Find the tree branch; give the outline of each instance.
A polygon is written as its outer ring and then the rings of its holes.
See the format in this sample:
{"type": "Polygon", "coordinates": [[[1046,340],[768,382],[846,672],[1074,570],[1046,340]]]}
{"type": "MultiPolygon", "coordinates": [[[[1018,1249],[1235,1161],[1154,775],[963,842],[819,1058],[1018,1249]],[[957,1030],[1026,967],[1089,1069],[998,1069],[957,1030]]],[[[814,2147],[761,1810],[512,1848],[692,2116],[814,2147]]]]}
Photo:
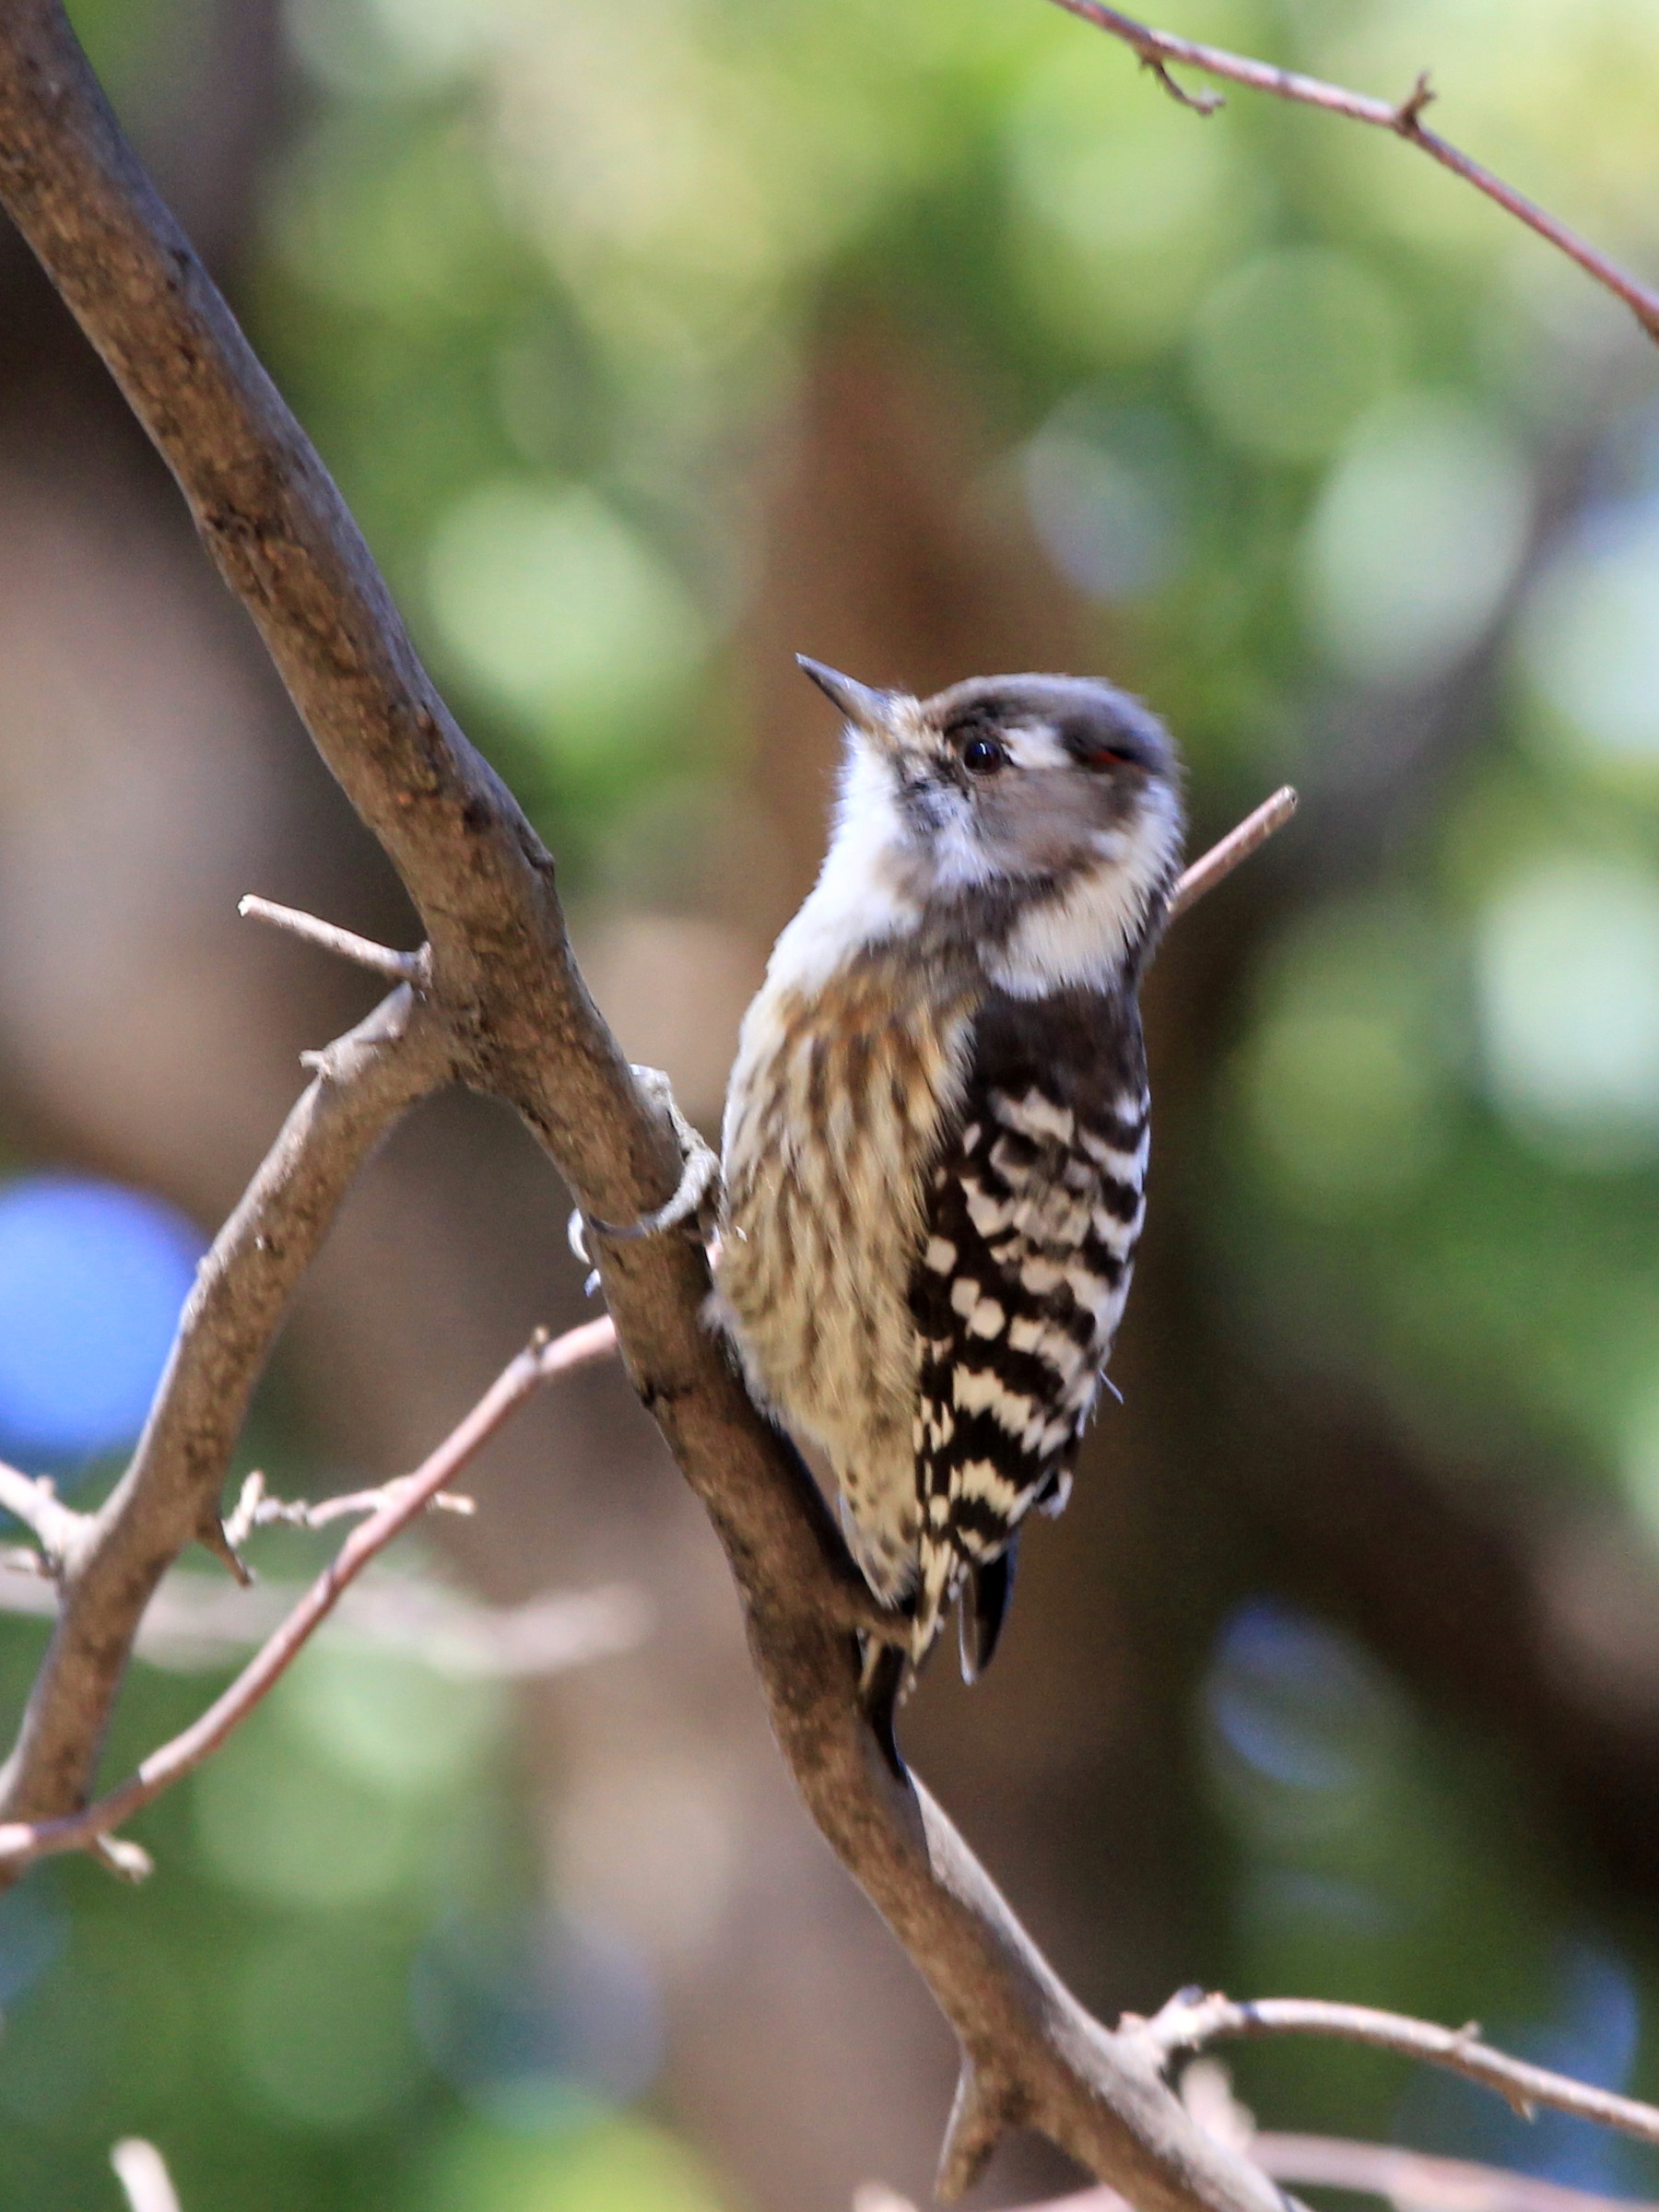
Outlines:
{"type": "Polygon", "coordinates": [[[41,1561],[51,1574],[60,1575],[76,1555],[89,1524],[89,1517],[60,1502],[53,1484],[47,1477],[31,1477],[0,1462],[0,1508],[27,1525],[39,1543],[41,1561]]]}
{"type": "Polygon", "coordinates": [[[1187,93],[1170,75],[1169,64],[1180,64],[1239,85],[1391,132],[1426,153],[1564,253],[1629,308],[1649,336],[1659,343],[1659,292],[1628,273],[1569,227],[1422,123],[1423,111],[1435,97],[1426,73],[1420,74],[1410,94],[1397,104],[1355,92],[1308,76],[1159,30],[1099,0],[1055,0],[1056,6],[1124,41],[1180,102],[1207,114],[1222,104],[1218,95],[1187,93]]]}
{"type": "Polygon", "coordinates": [[[429,1505],[501,1426],[543,1383],[608,1355],[615,1342],[610,1322],[600,1318],[551,1341],[534,1342],[510,1364],[468,1415],[413,1474],[385,1489],[378,1508],[356,1529],[293,1610],[222,1695],[192,1725],[144,1760],[133,1775],[90,1805],[72,1814],[41,1821],[0,1824],[0,1862],[15,1869],[45,1855],[88,1847],[118,1828],[214,1753],[267,1695],[371,1560],[429,1505]]]}
{"type": "MultiPolygon", "coordinates": [[[[1250,2159],[1277,2182],[1300,2186],[1330,2187],[1389,2198],[1404,2212],[1659,2212],[1654,2204],[1605,2196],[1528,2175],[1472,2161],[1421,2153],[1397,2146],[1302,2135],[1262,2132],[1245,2146],[1250,2159]]],[[[1124,2196],[1110,2187],[1096,2187],[1020,2208],[1017,2212],[1134,2212],[1124,2196]]],[[[877,2183],[855,2192],[853,2212],[917,2212],[911,2201],[877,2183]]]]}
{"type": "Polygon", "coordinates": [[[183,1311],[170,1359],[132,1463],[110,1497],[76,1537],[63,1575],[60,1614],[11,1755],[0,1773],[0,1818],[31,1820],[61,1814],[81,1802],[138,1625],[162,1574],[192,1539],[206,1535],[223,1550],[217,1511],[225,1471],[256,1382],[291,1297],[357,1171],[408,1106],[449,1079],[453,1058],[447,1040],[405,987],[394,993],[331,1051],[202,1265],[183,1311]]]}
{"type": "Polygon", "coordinates": [[[1659,2144],[1659,2109],[1581,2082],[1502,2053],[1481,2042],[1477,2022],[1456,2030],[1365,2006],[1314,2000],[1271,1998],[1240,2003],[1220,1994],[1182,1990],[1148,2021],[1126,2017],[1120,2028],[1159,2065],[1180,2052],[1199,2049],[1220,2038],[1253,2038],[1272,2034],[1313,2034],[1359,2042],[1444,2067],[1496,2091],[1524,2118],[1531,2119],[1540,2105],[1591,2120],[1652,2144],[1659,2144]]]}
{"type": "MultiPolygon", "coordinates": [[[[0,1809],[27,1826],[76,1818],[126,1652],[161,1568],[193,1531],[214,1534],[228,1447],[290,1287],[368,1146],[405,1105],[451,1074],[507,1099],[525,1116],[588,1217],[629,1223],[669,1200],[683,1172],[670,1117],[649,1104],[575,971],[546,853],[506,790],[456,729],[417,658],[345,504],[128,147],[54,0],[12,0],[0,13],[0,198],[97,347],[179,482],[209,551],[254,620],[324,758],[401,872],[430,943],[430,980],[394,994],[399,1037],[353,1041],[368,1069],[329,1066],[299,1110],[301,1126],[240,1209],[185,1316],[169,1377],[137,1457],[93,1529],[0,1793],[0,1809]],[[310,1135],[333,1112],[330,1142],[310,1135]]],[[[1258,2170],[1193,2125],[1141,2043],[1103,2029],[1065,1990],[941,1812],[886,1756],[858,1708],[856,1644],[845,1625],[864,1589],[824,1501],[799,1457],[759,1414],[700,1315],[710,1287],[705,1253],[688,1238],[601,1243],[599,1263],[628,1371],[720,1535],[742,1600],[751,1652],[779,1742],[818,1825],[893,1927],[959,2037],[969,2078],[974,2158],[1015,2118],[1043,2131],[1147,2212],[1281,2212],[1281,2195],[1258,2170]]]]}
{"type": "Polygon", "coordinates": [[[238,913],[285,931],[316,946],[392,980],[420,985],[429,981],[429,962],[423,949],[412,952],[397,951],[310,914],[249,893],[239,901],[238,913]]]}
{"type": "MultiPolygon", "coordinates": [[[[255,1529],[278,1524],[314,1531],[338,1519],[371,1514],[397,1494],[397,1482],[314,1500],[279,1499],[269,1494],[263,1473],[255,1469],[244,1479],[234,1509],[223,1524],[223,1534],[232,1550],[240,1547],[255,1529]]],[[[426,1500],[426,1509],[471,1515],[476,1510],[475,1500],[442,1490],[426,1500]]]]}
{"type": "Polygon", "coordinates": [[[1297,792],[1289,785],[1282,786],[1182,873],[1169,905],[1171,920],[1177,918],[1229,875],[1290,819],[1300,804],[1297,792]]]}
{"type": "MultiPolygon", "coordinates": [[[[1659,2212],[1653,2205],[1609,2198],[1536,2177],[1462,2159],[1430,2155],[1399,2147],[1265,2130],[1249,2144],[1249,2155],[1277,2181],[1306,2186],[1327,2186],[1385,2196],[1416,2212],[1659,2212]]],[[[1075,2212],[1096,2212],[1080,2203],[1075,2212]]]]}
{"type": "Polygon", "coordinates": [[[142,2138],[129,2137],[117,2142],[111,2152],[111,2165],[121,2183],[132,2212],[181,2212],[180,2203],[162,2156],[153,2145],[142,2138]]]}

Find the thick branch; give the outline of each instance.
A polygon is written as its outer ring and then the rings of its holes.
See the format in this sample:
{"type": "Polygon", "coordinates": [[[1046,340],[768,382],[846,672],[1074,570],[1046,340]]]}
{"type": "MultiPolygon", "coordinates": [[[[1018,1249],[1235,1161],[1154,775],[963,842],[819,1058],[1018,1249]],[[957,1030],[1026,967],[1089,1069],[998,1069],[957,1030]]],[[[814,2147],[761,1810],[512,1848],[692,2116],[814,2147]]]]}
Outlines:
{"type": "MultiPolygon", "coordinates": [[[[420,667],[340,498],[124,143],[54,0],[13,0],[0,14],[0,195],[171,465],[216,561],[255,620],[324,758],[397,865],[423,918],[433,962],[418,1014],[443,1041],[438,1057],[514,1102],[537,1132],[587,1217],[629,1223],[669,1199],[682,1171],[670,1122],[650,1109],[572,966],[547,858],[506,791],[456,731],[420,667]]],[[[1093,2022],[1064,1990],[942,1814],[888,1763],[857,1707],[854,1642],[842,1623],[859,1581],[805,1465],[759,1414],[700,1316],[710,1280],[702,1250],[685,1237],[601,1245],[600,1263],[629,1373],[715,1524],[738,1584],[758,1672],[782,1747],[815,1818],[898,1934],[953,2027],[979,2082],[975,2111],[1037,2125],[1150,2212],[1279,2212],[1279,2194],[1257,2170],[1194,2128],[1140,2046],[1093,2022]]],[[[224,1465],[163,1448],[183,1418],[176,1384],[91,1542],[97,1603],[76,1583],[12,1769],[7,1811],[28,1820],[75,1813],[90,1768],[84,1713],[101,1714],[185,1501],[199,1514],[224,1465]]],[[[223,1365],[222,1391],[239,1414],[268,1336],[223,1365]]]]}
{"type": "Polygon", "coordinates": [[[1192,67],[1217,77],[1391,132],[1417,147],[1563,253],[1630,310],[1650,337],[1659,341],[1659,293],[1627,272],[1569,227],[1423,124],[1422,113],[1434,97],[1425,73],[1404,100],[1395,104],[1155,29],[1099,0],[1055,0],[1055,5],[1125,42],[1181,102],[1207,113],[1221,103],[1217,95],[1188,95],[1168,73],[1171,63],[1192,67]]]}
{"type": "Polygon", "coordinates": [[[293,1610],[222,1695],[192,1725],[147,1759],[128,1780],[74,1814],[41,1821],[0,1824],[0,1862],[15,1868],[49,1854],[88,1847],[112,1831],[198,1766],[228,1738],[266,1696],[372,1559],[425,1510],[521,1405],[546,1382],[608,1355],[614,1344],[610,1324],[602,1318],[550,1342],[535,1343],[514,1359],[462,1422],[414,1473],[387,1489],[378,1509],[356,1529],[293,1610]]]}
{"type": "Polygon", "coordinates": [[[1157,2063],[1222,2038],[1252,2038],[1273,2034],[1312,2034],[1359,2042],[1447,2068],[1494,2090],[1527,2119],[1542,2105],[1602,2124],[1648,2143],[1659,2144],[1659,2109],[1508,2056],[1480,2042],[1477,2023],[1456,2030],[1364,2006],[1313,2000],[1272,1998],[1240,2003],[1220,1994],[1181,1992],[1151,2021],[1124,2021],[1122,2028],[1157,2063]]]}

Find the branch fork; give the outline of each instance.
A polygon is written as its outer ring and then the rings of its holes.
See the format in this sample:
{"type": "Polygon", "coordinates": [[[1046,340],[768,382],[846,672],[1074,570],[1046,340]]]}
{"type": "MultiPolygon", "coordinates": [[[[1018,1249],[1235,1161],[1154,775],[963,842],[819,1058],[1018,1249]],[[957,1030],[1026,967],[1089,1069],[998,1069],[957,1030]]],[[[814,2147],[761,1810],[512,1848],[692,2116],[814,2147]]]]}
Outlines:
{"type": "Polygon", "coordinates": [[[1400,135],[1409,138],[1419,135],[1418,128],[1423,111],[1439,97],[1431,86],[1429,72],[1425,70],[1419,73],[1412,91],[1395,110],[1394,127],[1400,135]]]}
{"type": "Polygon", "coordinates": [[[1403,102],[1393,103],[1215,46],[1159,30],[1100,0],[1056,0],[1054,4],[1126,44],[1179,103],[1206,115],[1220,103],[1217,95],[1190,93],[1174,80],[1169,69],[1172,63],[1276,97],[1393,133],[1463,180],[1569,258],[1630,310],[1649,337],[1659,343],[1659,292],[1630,273],[1560,220],[1421,122],[1424,110],[1435,97],[1425,70],[1403,102]]]}
{"type": "Polygon", "coordinates": [[[1308,1999],[1270,1998],[1241,2002],[1194,1988],[1180,1990],[1150,2020],[1125,2015],[1119,2034],[1162,2069],[1180,2053],[1199,2050],[1218,2039],[1280,2034],[1322,2035],[1354,2041],[1444,2067],[1494,2090],[1524,2120],[1545,2106],[1600,2123],[1651,2145],[1659,2145],[1659,2109],[1517,2059],[1483,2043],[1478,2021],[1453,2029],[1367,2006],[1308,1999]]]}

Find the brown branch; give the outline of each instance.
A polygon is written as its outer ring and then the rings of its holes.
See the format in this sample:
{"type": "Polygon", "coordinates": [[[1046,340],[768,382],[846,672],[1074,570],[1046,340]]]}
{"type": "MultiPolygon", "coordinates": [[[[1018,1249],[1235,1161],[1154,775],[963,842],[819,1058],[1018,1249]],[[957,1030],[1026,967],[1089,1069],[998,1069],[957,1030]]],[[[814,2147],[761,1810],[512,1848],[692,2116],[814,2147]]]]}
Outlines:
{"type": "Polygon", "coordinates": [[[250,893],[239,900],[238,913],[283,930],[335,955],[391,979],[421,985],[428,981],[429,963],[424,951],[406,952],[384,947],[337,925],[250,893]]]}
{"type": "MultiPolygon", "coordinates": [[[[11,0],[0,13],[0,196],[177,477],[210,553],[256,623],[322,754],[402,874],[430,945],[430,977],[394,994],[396,1036],[359,1034],[307,1094],[291,1141],[245,1200],[186,1313],[167,1382],[134,1465],[91,1531],[0,1793],[0,1813],[28,1827],[77,1818],[127,1650],[159,1572],[194,1531],[214,1535],[229,1444],[292,1286],[369,1145],[410,1100],[453,1074],[514,1104],[541,1139],[588,1218],[630,1223],[669,1200],[683,1172],[671,1117],[645,1100],[572,964],[548,859],[508,793],[457,730],[416,657],[355,523],[126,144],[54,0],[11,0]],[[332,1113],[337,1125],[325,1142],[311,1127],[332,1113]]],[[[969,2080],[952,2179],[981,2160],[1002,2126],[1033,2124],[1149,2212],[1283,2212],[1279,2193],[1253,2166],[1194,2126],[1143,2045],[1092,2020],[1063,1987],[927,1794],[891,1767],[857,1706],[857,1647],[844,1624],[867,1595],[811,1475],[757,1409],[700,1316],[710,1286],[705,1254],[689,1238],[600,1243],[599,1263],[628,1371],[721,1536],[741,1596],[755,1666],[785,1759],[819,1828],[892,1926],[958,2035],[969,2080]]]]}
{"type": "MultiPolygon", "coordinates": [[[[235,1507],[223,1524],[226,1541],[234,1550],[257,1528],[279,1524],[314,1531],[339,1519],[373,1513],[395,1496],[405,1477],[392,1483],[316,1500],[278,1499],[267,1493],[264,1473],[254,1469],[244,1480],[235,1507]]],[[[426,1510],[470,1515],[476,1511],[476,1500],[454,1493],[441,1492],[426,1500],[426,1510]]]]}
{"type": "Polygon", "coordinates": [[[1293,786],[1281,787],[1182,873],[1169,904],[1171,919],[1178,917],[1230,874],[1291,818],[1300,802],[1293,786]]]}
{"type": "Polygon", "coordinates": [[[451,1049],[405,988],[395,993],[331,1051],[329,1065],[304,1092],[243,1199],[213,1243],[184,1308],[170,1360],[133,1461],[113,1492],[78,1536],[63,1577],[60,1614],[11,1755],[0,1774],[0,1818],[31,1820],[65,1813],[83,1797],[139,1622],[161,1575],[194,1536],[219,1534],[218,1501],[226,1466],[255,1382],[292,1294],[357,1170],[408,1106],[449,1078],[451,1049]]]}
{"type": "Polygon", "coordinates": [[[1393,103],[1283,68],[1157,29],[1099,0],[1055,0],[1055,5],[1126,43],[1176,99],[1206,113],[1221,103],[1217,96],[1186,93],[1170,75],[1170,64],[1182,65],[1239,85],[1388,131],[1417,147],[1560,251],[1630,309],[1649,336],[1659,342],[1659,292],[1627,272],[1569,227],[1422,123],[1423,111],[1435,97],[1424,72],[1405,100],[1393,103]]]}
{"type": "Polygon", "coordinates": [[[1149,2021],[1126,2017],[1121,2028],[1160,2065],[1180,2052],[1198,2049],[1219,2038],[1253,2038],[1272,2034],[1318,2034],[1357,2042],[1441,2066],[1493,2089],[1526,2119],[1541,2105],[1591,2120],[1651,2144],[1659,2144],[1659,2108],[1580,2082],[1503,2053],[1481,2042],[1477,2022],[1456,2030],[1365,2006],[1314,2000],[1270,1998],[1240,2003],[1219,1994],[1181,1992],[1149,2021]]]}
{"type": "Polygon", "coordinates": [[[86,1848],[112,1832],[210,1757],[268,1694],[371,1560],[429,1505],[519,1406],[545,1382],[606,1356],[615,1347],[609,1319],[599,1319],[549,1341],[535,1342],[512,1362],[467,1416],[414,1473],[385,1490],[381,1503],[318,1576],[303,1598],[221,1696],[189,1727],[146,1759],[130,1778],[76,1813],[43,1821],[0,1824],[0,1861],[15,1868],[53,1853],[86,1848]]]}

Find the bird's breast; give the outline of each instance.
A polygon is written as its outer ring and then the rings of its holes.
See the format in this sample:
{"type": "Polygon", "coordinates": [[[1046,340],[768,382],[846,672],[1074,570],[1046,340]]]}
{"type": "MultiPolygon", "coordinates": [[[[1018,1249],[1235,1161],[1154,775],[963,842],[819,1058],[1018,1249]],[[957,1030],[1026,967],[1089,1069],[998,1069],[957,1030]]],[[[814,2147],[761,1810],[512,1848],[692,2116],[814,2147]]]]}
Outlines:
{"type": "Polygon", "coordinates": [[[900,1436],[910,1451],[918,1353],[906,1294],[923,1241],[926,1174],[962,1088],[973,999],[969,989],[943,987],[896,956],[877,950],[848,963],[812,991],[770,978],[745,1019],[727,1108],[724,1145],[725,1203],[717,1282],[753,1381],[785,1418],[822,1443],[839,1474],[900,1436]]]}

